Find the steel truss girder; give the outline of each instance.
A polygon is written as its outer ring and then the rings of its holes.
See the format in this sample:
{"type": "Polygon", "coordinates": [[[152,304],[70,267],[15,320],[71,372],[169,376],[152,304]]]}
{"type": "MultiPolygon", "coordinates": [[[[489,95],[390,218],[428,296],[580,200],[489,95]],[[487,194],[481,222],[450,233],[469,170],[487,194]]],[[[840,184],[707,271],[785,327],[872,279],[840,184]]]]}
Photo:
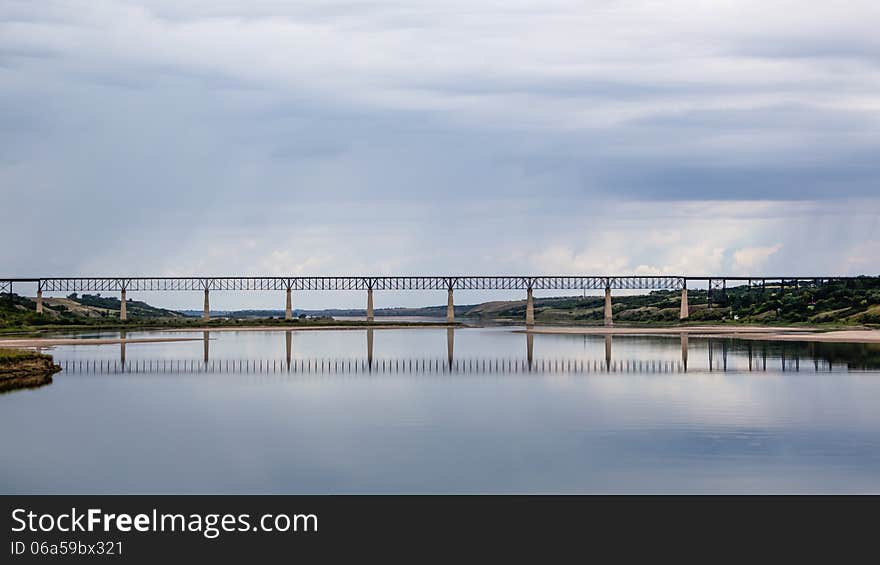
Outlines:
{"type": "MultiPolygon", "coordinates": [[[[182,291],[205,290],[234,291],[293,290],[299,291],[316,290],[523,290],[600,290],[606,288],[628,290],[679,290],[685,286],[685,277],[667,276],[626,276],[610,277],[588,276],[404,276],[358,277],[339,276],[335,277],[135,277],[55,278],[33,279],[43,291],[56,292],[99,291],[107,292],[120,291],[182,291]]],[[[5,288],[11,281],[2,282],[5,288]]]]}
{"type": "Polygon", "coordinates": [[[687,282],[705,281],[710,291],[722,291],[734,283],[764,287],[768,285],[810,287],[838,281],[857,280],[855,277],[707,277],[653,276],[390,276],[372,277],[350,276],[324,277],[274,277],[81,277],[13,278],[0,279],[0,292],[9,292],[15,283],[36,283],[40,290],[51,292],[75,292],[79,291],[110,292],[125,290],[136,291],[186,291],[209,290],[234,291],[313,290],[522,290],[530,288],[537,290],[601,290],[607,288],[614,290],[681,290],[687,282]]]}

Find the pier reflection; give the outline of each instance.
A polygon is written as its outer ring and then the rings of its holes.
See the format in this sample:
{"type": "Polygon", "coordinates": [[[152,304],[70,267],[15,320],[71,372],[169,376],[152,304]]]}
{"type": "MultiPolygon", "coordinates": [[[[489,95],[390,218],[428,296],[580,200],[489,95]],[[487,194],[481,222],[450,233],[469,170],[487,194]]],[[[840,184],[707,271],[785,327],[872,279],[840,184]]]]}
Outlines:
{"type": "Polygon", "coordinates": [[[120,330],[120,364],[124,367],[126,363],[126,345],[125,341],[127,338],[127,332],[124,330],[120,330]]]}
{"type": "Polygon", "coordinates": [[[688,358],[689,342],[689,337],[687,333],[682,333],[680,337],[681,347],[681,360],[684,370],[687,371],[688,358]]]}
{"type": "Polygon", "coordinates": [[[452,368],[454,361],[454,329],[450,327],[451,328],[447,328],[447,358],[448,366],[452,368]]]}
{"type": "Polygon", "coordinates": [[[611,334],[606,334],[604,337],[604,342],[605,358],[606,370],[610,370],[611,362],[612,346],[612,342],[613,338],[611,334]]]}
{"type": "Polygon", "coordinates": [[[527,347],[527,361],[529,369],[531,370],[533,366],[534,356],[534,334],[530,333],[526,333],[527,347]]]}
{"type": "Polygon", "coordinates": [[[203,335],[203,361],[206,365],[209,361],[209,332],[204,330],[203,335]]]}

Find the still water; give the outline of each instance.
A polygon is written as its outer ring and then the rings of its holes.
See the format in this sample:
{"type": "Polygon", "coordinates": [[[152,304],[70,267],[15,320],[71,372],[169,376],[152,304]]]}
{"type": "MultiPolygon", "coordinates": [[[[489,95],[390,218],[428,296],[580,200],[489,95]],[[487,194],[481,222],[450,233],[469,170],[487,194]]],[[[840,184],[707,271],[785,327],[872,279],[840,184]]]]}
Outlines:
{"type": "Polygon", "coordinates": [[[91,346],[60,346],[49,350],[64,370],[44,387],[0,394],[0,493],[725,493],[880,492],[880,347],[867,345],[779,343],[671,336],[620,336],[524,335],[505,328],[322,331],[128,332],[128,338],[187,336],[194,341],[91,346]]]}

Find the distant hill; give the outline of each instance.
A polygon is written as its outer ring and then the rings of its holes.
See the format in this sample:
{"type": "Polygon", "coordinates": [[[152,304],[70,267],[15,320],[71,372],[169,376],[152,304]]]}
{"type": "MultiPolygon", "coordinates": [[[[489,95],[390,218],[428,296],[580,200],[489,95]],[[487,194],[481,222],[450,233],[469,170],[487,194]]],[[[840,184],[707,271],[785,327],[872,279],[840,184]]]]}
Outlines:
{"type": "MultiPolygon", "coordinates": [[[[60,306],[71,308],[77,312],[87,316],[93,316],[103,317],[108,315],[117,316],[121,308],[121,300],[116,297],[103,297],[99,294],[93,295],[88,294],[78,295],[74,293],[64,299],[54,298],[44,299],[44,308],[56,309],[60,306]]],[[[135,318],[167,318],[184,317],[181,313],[176,311],[154,307],[145,302],[128,299],[126,307],[128,316],[135,318]]]]}
{"type": "MultiPolygon", "coordinates": [[[[442,306],[435,306],[412,308],[382,308],[374,310],[374,316],[379,317],[389,316],[404,317],[446,317],[446,305],[442,306]]],[[[232,311],[210,310],[211,316],[220,316],[239,319],[256,318],[283,317],[285,313],[284,310],[236,310],[232,311]]],[[[304,315],[310,317],[362,317],[366,315],[365,309],[322,309],[318,310],[294,309],[294,316],[304,315]]],[[[203,310],[180,310],[181,314],[193,317],[202,317],[203,310]]],[[[466,311],[475,306],[455,306],[456,315],[463,315],[466,311]]]]}
{"type": "MultiPolygon", "coordinates": [[[[880,324],[880,277],[862,277],[849,282],[843,281],[820,286],[802,286],[796,289],[790,287],[768,286],[763,290],[741,286],[728,288],[725,294],[713,293],[712,308],[707,307],[707,290],[689,289],[690,321],[734,321],[754,323],[797,323],[880,324]]],[[[680,291],[654,291],[645,295],[613,295],[613,316],[617,323],[657,323],[678,321],[680,308],[680,291]]],[[[604,321],[604,296],[535,298],[535,321],[578,324],[598,324],[604,321]]],[[[525,318],[526,300],[489,302],[470,308],[463,315],[474,318],[519,321],[525,318]]]]}
{"type": "MultiPolygon", "coordinates": [[[[80,295],[74,293],[64,298],[43,297],[43,315],[36,314],[36,299],[15,295],[3,294],[0,298],[0,328],[48,325],[66,325],[99,324],[103,322],[111,322],[118,318],[121,306],[120,298],[86,294],[80,295]]],[[[158,308],[141,301],[127,300],[127,313],[130,319],[150,320],[183,318],[182,314],[176,311],[158,308]]]]}

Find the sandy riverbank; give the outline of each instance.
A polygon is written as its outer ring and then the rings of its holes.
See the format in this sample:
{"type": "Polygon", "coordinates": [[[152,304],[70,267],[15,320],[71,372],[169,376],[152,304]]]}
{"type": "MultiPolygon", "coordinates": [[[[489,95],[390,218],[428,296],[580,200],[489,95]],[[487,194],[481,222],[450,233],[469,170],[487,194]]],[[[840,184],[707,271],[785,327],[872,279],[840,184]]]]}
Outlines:
{"type": "Polygon", "coordinates": [[[424,329],[443,329],[449,327],[457,328],[465,326],[454,324],[450,325],[444,324],[411,324],[409,325],[338,325],[294,327],[288,326],[277,326],[211,327],[173,328],[154,330],[165,332],[235,332],[258,331],[274,331],[279,332],[290,331],[294,332],[311,331],[366,330],[370,329],[377,330],[424,329]]]}
{"type": "Polygon", "coordinates": [[[734,338],[756,340],[827,342],[852,343],[880,343],[880,330],[862,329],[827,331],[820,328],[804,327],[773,327],[751,326],[732,327],[728,326],[689,326],[685,327],[654,327],[648,328],[626,327],[539,327],[517,331],[522,333],[543,334],[592,335],[631,335],[635,336],[656,335],[672,335],[677,336],[684,334],[694,337],[734,338]]]}
{"type": "Polygon", "coordinates": [[[771,333],[794,332],[799,334],[818,331],[818,328],[799,328],[756,326],[740,326],[736,327],[722,326],[693,326],[671,327],[629,327],[615,326],[567,327],[541,326],[517,331],[525,333],[548,334],[606,335],[679,335],[683,333],[708,335],[715,334],[728,334],[735,335],[757,333],[766,334],[771,333]]]}
{"type": "Polygon", "coordinates": [[[27,347],[39,347],[63,345],[96,345],[146,343],[165,342],[194,341],[200,341],[202,338],[166,337],[168,338],[156,337],[151,338],[85,338],[81,339],[69,338],[35,338],[13,339],[4,339],[0,340],[0,347],[18,348],[27,347]]]}

